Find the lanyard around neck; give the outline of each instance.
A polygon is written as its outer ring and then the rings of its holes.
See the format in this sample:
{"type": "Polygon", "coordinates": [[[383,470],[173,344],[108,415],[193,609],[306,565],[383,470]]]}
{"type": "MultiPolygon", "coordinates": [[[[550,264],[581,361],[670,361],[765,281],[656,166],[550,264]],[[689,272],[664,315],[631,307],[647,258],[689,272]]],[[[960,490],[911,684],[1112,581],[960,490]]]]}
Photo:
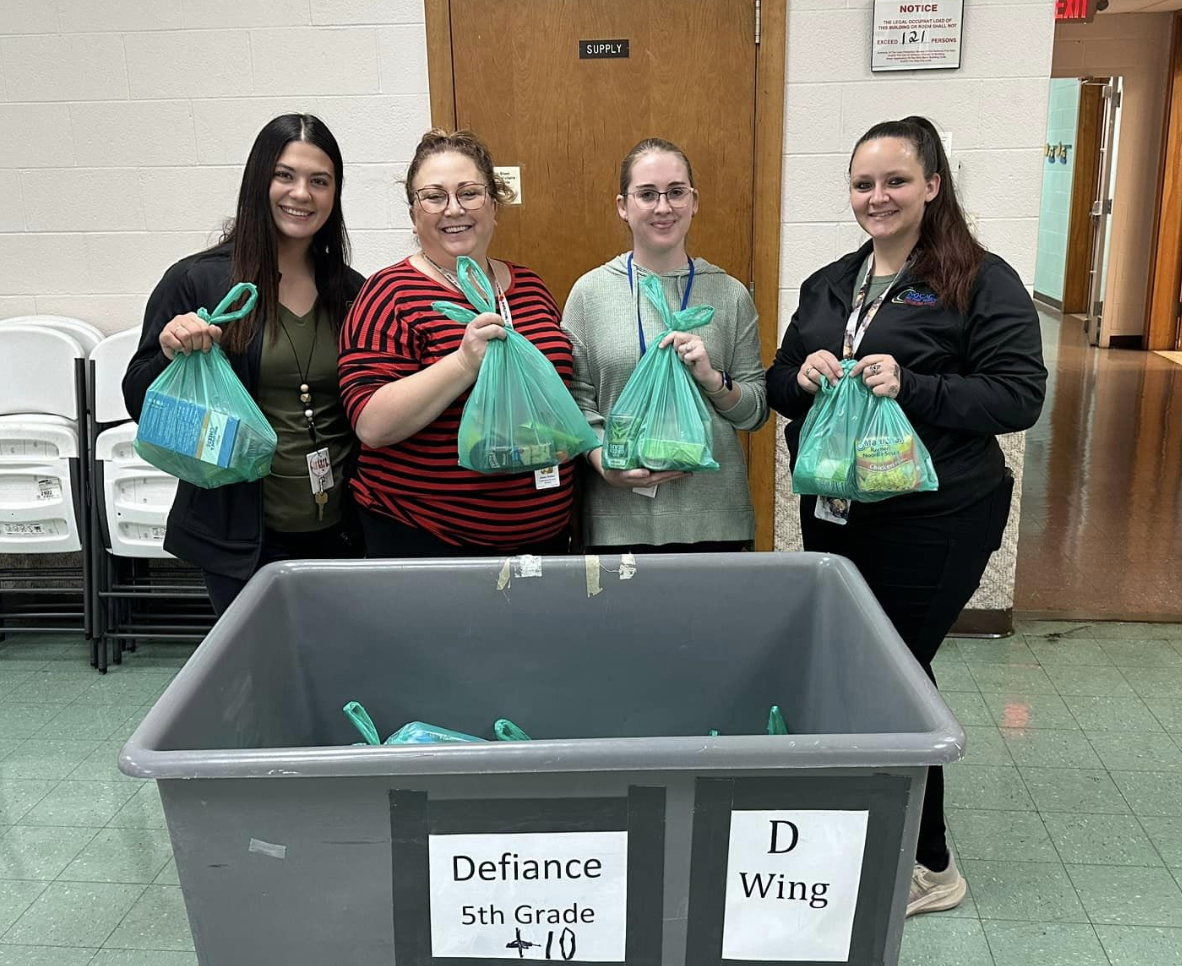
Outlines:
{"type": "MultiPolygon", "coordinates": [[[[686,288],[681,299],[680,311],[684,311],[687,307],[695,279],[696,269],[692,258],[687,258],[689,276],[686,288]]],[[[636,303],[639,344],[641,357],[646,353],[646,343],[641,316],[640,302],[638,297],[636,303]]],[[[627,272],[630,291],[635,293],[633,278],[633,262],[634,254],[630,252],[627,261],[627,272]]]]}
{"type": "Polygon", "coordinates": [[[904,274],[913,262],[913,255],[909,255],[907,259],[880,294],[872,301],[863,314],[862,310],[874,276],[874,256],[872,252],[868,257],[865,276],[854,301],[852,310],[847,323],[843,345],[843,359],[851,359],[860,346],[866,330],[900,277],[904,274]]]}

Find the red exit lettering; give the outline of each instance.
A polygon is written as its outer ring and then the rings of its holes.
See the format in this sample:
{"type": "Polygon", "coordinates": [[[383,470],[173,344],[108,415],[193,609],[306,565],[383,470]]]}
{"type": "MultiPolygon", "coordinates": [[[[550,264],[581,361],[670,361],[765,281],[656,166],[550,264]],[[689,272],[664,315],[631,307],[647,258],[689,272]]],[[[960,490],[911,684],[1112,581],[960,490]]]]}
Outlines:
{"type": "Polygon", "coordinates": [[[1055,7],[1055,20],[1060,21],[1090,22],[1095,14],[1095,0],[1056,0],[1055,7]]]}

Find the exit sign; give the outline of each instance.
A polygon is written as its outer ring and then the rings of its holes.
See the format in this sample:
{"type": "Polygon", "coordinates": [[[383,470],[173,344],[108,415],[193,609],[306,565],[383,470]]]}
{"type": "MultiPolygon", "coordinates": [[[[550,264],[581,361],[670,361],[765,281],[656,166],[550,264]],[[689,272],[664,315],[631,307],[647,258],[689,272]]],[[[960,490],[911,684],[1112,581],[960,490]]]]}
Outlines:
{"type": "Polygon", "coordinates": [[[1059,22],[1091,22],[1096,14],[1097,0],[1055,0],[1055,20],[1059,22]]]}

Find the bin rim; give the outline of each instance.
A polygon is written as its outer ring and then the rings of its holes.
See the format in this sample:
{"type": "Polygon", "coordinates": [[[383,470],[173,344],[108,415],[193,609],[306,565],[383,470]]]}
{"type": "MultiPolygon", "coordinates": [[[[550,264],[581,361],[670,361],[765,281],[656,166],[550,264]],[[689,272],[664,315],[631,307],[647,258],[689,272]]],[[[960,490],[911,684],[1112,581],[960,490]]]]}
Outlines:
{"type": "MultiPolygon", "coordinates": [[[[786,774],[803,769],[860,769],[905,768],[949,764],[964,757],[965,733],[933,684],[924,675],[915,681],[916,698],[929,729],[905,732],[867,733],[586,738],[442,745],[336,746],[241,749],[161,749],[159,745],[169,725],[204,680],[205,672],[233,642],[227,623],[220,619],[120,751],[118,765],[123,774],[142,779],[312,778],[379,777],[402,779],[422,776],[605,772],[705,772],[772,771],[786,774]],[[784,765],[784,752],[792,751],[792,765],[784,765]]],[[[300,570],[346,569],[391,571],[434,568],[500,570],[506,558],[417,559],[413,560],[283,561],[263,567],[226,613],[253,606],[272,584],[300,570]]],[[[850,560],[832,554],[801,553],[791,555],[819,567],[839,570],[851,594],[850,605],[891,624],[850,560]]],[[[898,667],[915,659],[893,628],[884,640],[889,660],[898,667]]],[[[758,567],[784,561],[781,553],[742,553],[727,564],[758,567]]],[[[584,567],[584,558],[572,556],[542,558],[545,567],[584,567]]],[[[646,559],[664,555],[636,555],[638,569],[646,559]]]]}

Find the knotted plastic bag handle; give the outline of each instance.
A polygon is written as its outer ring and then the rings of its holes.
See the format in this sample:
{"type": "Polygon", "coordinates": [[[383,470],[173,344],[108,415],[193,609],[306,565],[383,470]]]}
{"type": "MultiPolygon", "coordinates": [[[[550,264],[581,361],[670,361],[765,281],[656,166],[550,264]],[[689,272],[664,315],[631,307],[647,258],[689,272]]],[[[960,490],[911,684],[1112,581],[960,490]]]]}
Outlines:
{"type": "Polygon", "coordinates": [[[647,275],[641,282],[641,288],[649,302],[656,308],[666,330],[687,331],[707,325],[712,321],[714,310],[712,306],[701,305],[674,312],[668,306],[660,280],[656,275],[647,275]]]}
{"type": "Polygon", "coordinates": [[[233,286],[212,312],[200,307],[196,313],[204,322],[221,326],[242,319],[252,311],[257,301],[257,288],[253,283],[245,282],[239,282],[233,286]],[[241,307],[233,311],[229,311],[230,307],[241,297],[243,293],[249,293],[248,297],[241,307]]]}
{"type": "MultiPolygon", "coordinates": [[[[461,291],[471,304],[477,308],[476,312],[455,302],[445,301],[434,301],[432,307],[449,319],[466,325],[479,314],[496,312],[495,294],[492,284],[483,270],[475,261],[467,256],[461,256],[457,259],[456,268],[457,278],[461,291]]],[[[506,328],[512,328],[511,321],[504,319],[506,328]]]]}
{"type": "MultiPolygon", "coordinates": [[[[822,394],[828,394],[836,391],[841,384],[840,379],[837,385],[831,385],[828,378],[822,378],[820,385],[822,394]]],[[[843,378],[848,377],[850,372],[856,364],[856,360],[848,359],[840,362],[843,373],[843,378]]]]}

